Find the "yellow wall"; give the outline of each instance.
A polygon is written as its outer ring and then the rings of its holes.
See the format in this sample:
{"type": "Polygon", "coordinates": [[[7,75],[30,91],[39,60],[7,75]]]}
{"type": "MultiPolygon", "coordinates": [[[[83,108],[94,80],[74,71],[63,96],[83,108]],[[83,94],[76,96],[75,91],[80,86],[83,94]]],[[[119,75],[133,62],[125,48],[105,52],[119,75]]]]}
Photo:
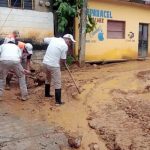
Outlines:
{"type": "MultiPolygon", "coordinates": [[[[103,30],[104,40],[99,42],[98,37],[98,33],[93,36],[89,36],[91,35],[89,34],[86,35],[86,40],[89,41],[86,45],[86,53],[85,58],[86,56],[86,61],[112,60],[117,59],[123,59],[130,58],[128,59],[137,58],[138,56],[138,45],[139,27],[139,23],[145,23],[150,24],[150,6],[149,8],[133,5],[129,5],[125,3],[114,2],[107,0],[104,1],[100,0],[90,0],[88,6],[88,8],[102,10],[111,11],[112,17],[112,18],[108,20],[113,20],[124,21],[126,22],[125,33],[125,39],[107,39],[107,18],[104,18],[104,22],[102,23],[97,23],[97,28],[99,27],[103,30]],[[129,32],[133,32],[135,36],[131,41],[129,37],[128,36],[129,32]]],[[[77,40],[79,35],[78,30],[78,23],[76,23],[76,36],[77,40]]],[[[150,52],[150,25],[149,26],[149,54],[150,52]]],[[[76,48],[76,53],[78,50],[78,45],[76,48]]]]}

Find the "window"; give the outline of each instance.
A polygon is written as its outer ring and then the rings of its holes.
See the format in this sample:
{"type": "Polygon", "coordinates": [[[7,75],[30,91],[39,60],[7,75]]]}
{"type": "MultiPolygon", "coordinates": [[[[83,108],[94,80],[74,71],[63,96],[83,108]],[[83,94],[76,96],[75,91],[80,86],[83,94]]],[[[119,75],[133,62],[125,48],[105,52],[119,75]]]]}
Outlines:
{"type": "Polygon", "coordinates": [[[21,9],[21,0],[11,0],[10,2],[10,6],[13,7],[20,7],[21,9]]]}
{"type": "Polygon", "coordinates": [[[0,7],[8,7],[8,0],[0,0],[0,7]]]}
{"type": "Polygon", "coordinates": [[[33,9],[34,4],[34,0],[0,0],[0,7],[11,7],[18,8],[27,9],[31,9],[29,10],[33,9]]]}
{"type": "Polygon", "coordinates": [[[108,20],[107,25],[107,38],[110,39],[124,39],[125,37],[125,22],[123,21],[116,21],[108,20]]]}
{"type": "Polygon", "coordinates": [[[24,9],[33,9],[34,3],[33,5],[34,1],[35,0],[24,0],[23,7],[24,5],[24,9]]]}

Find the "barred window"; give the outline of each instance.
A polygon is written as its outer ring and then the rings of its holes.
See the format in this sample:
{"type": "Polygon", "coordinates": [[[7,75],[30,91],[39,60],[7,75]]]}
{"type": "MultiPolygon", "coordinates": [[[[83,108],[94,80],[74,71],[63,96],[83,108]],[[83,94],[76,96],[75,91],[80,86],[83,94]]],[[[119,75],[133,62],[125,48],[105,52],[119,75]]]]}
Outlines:
{"type": "Polygon", "coordinates": [[[20,7],[21,9],[21,1],[23,0],[11,0],[10,2],[10,6],[13,7],[20,7]]]}
{"type": "Polygon", "coordinates": [[[0,0],[0,7],[8,7],[9,3],[8,5],[8,0],[0,0]]]}
{"type": "Polygon", "coordinates": [[[16,8],[27,9],[31,10],[34,9],[34,0],[0,0],[0,7],[12,7],[16,8]]]}

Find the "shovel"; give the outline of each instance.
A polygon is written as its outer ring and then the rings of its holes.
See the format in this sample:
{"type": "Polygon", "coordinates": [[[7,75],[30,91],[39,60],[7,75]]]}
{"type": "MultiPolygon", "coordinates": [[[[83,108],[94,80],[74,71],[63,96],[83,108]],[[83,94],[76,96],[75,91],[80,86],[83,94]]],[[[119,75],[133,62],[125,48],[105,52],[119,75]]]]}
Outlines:
{"type": "Polygon", "coordinates": [[[76,83],[71,73],[67,64],[65,64],[66,67],[69,73],[69,74],[73,81],[75,86],[76,86],[76,88],[79,94],[81,93],[79,88],[76,83]]]}

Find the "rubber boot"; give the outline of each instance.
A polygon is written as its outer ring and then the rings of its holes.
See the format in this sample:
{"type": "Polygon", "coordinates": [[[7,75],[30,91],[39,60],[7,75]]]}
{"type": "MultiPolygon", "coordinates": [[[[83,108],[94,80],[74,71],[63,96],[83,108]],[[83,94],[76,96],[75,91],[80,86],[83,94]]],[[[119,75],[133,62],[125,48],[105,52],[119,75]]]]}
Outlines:
{"type": "Polygon", "coordinates": [[[55,89],[55,97],[56,105],[59,104],[57,105],[63,104],[65,103],[61,101],[61,89],[55,89]]]}
{"type": "Polygon", "coordinates": [[[52,95],[50,95],[50,84],[45,84],[45,97],[52,97],[52,95]]]}
{"type": "Polygon", "coordinates": [[[12,78],[13,75],[12,74],[8,74],[6,78],[6,83],[5,90],[10,90],[10,82],[12,78]]]}

